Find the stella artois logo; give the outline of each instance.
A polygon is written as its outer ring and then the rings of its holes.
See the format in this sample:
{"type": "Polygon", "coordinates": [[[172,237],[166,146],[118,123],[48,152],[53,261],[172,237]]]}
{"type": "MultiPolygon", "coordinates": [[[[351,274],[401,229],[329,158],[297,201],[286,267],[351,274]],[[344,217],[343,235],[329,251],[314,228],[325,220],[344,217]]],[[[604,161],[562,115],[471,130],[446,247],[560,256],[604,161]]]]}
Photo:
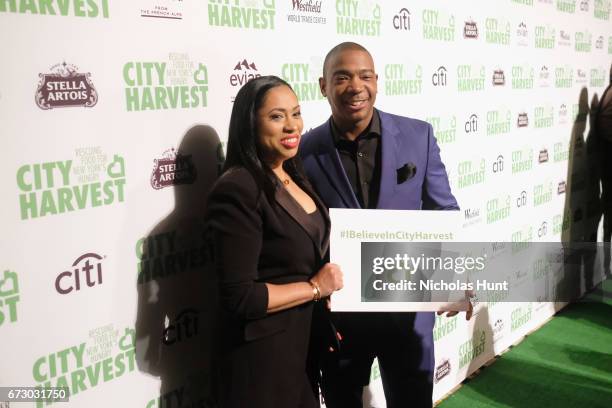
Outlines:
{"type": "Polygon", "coordinates": [[[172,149],[165,151],[161,158],[154,160],[154,167],[151,176],[151,184],[154,189],[160,189],[171,186],[183,184],[192,184],[196,179],[197,172],[191,155],[184,155],[175,152],[174,147],[172,149]]]}
{"type": "Polygon", "coordinates": [[[96,105],[98,101],[98,94],[91,80],[91,73],[79,73],[76,66],[64,62],[50,67],[51,73],[39,73],[40,80],[37,89],[35,99],[38,106],[43,110],[47,110],[59,107],[92,107],[96,105]]]}

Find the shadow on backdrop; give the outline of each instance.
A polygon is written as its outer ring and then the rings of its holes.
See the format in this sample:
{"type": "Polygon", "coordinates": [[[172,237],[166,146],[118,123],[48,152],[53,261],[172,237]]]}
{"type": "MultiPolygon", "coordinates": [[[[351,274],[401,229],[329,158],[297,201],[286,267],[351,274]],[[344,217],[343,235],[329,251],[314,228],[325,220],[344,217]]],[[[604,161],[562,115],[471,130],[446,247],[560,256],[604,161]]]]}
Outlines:
{"type": "Polygon", "coordinates": [[[189,407],[207,408],[216,406],[212,397],[214,364],[213,345],[216,325],[217,305],[217,286],[211,264],[211,252],[204,235],[203,218],[208,194],[219,174],[223,164],[223,152],[219,138],[215,130],[208,126],[198,125],[191,128],[185,135],[177,151],[167,151],[163,158],[155,160],[155,168],[151,177],[151,183],[154,189],[173,188],[175,200],[175,206],[171,213],[155,226],[147,236],[139,241],[137,248],[139,259],[137,287],[138,301],[136,328],[136,358],[139,370],[161,379],[160,398],[149,401],[147,408],[166,408],[189,407]]]}

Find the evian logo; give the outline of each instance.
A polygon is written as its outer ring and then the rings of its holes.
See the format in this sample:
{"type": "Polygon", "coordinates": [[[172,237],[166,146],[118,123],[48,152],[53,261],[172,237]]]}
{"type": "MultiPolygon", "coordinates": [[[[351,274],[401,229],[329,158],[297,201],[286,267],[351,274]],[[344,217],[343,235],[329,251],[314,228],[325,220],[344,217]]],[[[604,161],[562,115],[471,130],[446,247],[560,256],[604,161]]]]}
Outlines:
{"type": "Polygon", "coordinates": [[[42,109],[47,110],[59,107],[74,107],[79,106],[88,107],[92,107],[96,105],[98,100],[98,94],[91,82],[91,73],[80,73],[75,65],[64,63],[54,65],[50,69],[51,73],[39,73],[40,78],[35,97],[36,104],[42,109]]]}
{"type": "Polygon", "coordinates": [[[246,58],[241,61],[242,62],[238,62],[234,68],[234,73],[231,74],[229,81],[232,86],[242,86],[251,80],[257,78],[261,76],[258,72],[258,70],[254,62],[249,63],[246,58]]]}
{"type": "Polygon", "coordinates": [[[604,47],[604,38],[603,36],[599,36],[596,41],[595,45],[596,49],[603,49],[604,47]]]}
{"type": "Polygon", "coordinates": [[[179,154],[173,148],[164,152],[161,158],[154,160],[154,167],[151,176],[151,184],[154,189],[162,189],[170,186],[184,184],[191,184],[196,180],[197,172],[192,160],[192,156],[179,154]]]}
{"type": "Polygon", "coordinates": [[[562,181],[558,183],[557,194],[560,195],[565,193],[566,191],[566,182],[564,181],[562,181]]]}
{"type": "Polygon", "coordinates": [[[476,22],[472,20],[465,22],[463,36],[467,39],[477,39],[478,37],[478,30],[476,22]]]}
{"type": "Polygon", "coordinates": [[[435,378],[435,383],[437,383],[449,374],[451,370],[451,365],[449,359],[444,359],[441,364],[436,367],[435,378]]]}
{"type": "Polygon", "coordinates": [[[564,124],[567,123],[568,117],[568,112],[566,104],[562,104],[560,107],[558,115],[560,124],[564,124]]]}
{"type": "Polygon", "coordinates": [[[529,123],[528,116],[529,115],[525,112],[523,112],[518,114],[517,123],[517,127],[527,127],[529,123]]]}
{"type": "Polygon", "coordinates": [[[493,327],[493,340],[496,341],[502,336],[502,333],[505,325],[502,319],[497,319],[493,327]]]}
{"type": "Polygon", "coordinates": [[[548,150],[544,148],[545,149],[540,150],[538,159],[539,163],[543,163],[548,162],[549,159],[548,150]]]}
{"type": "Polygon", "coordinates": [[[105,258],[95,253],[87,253],[77,258],[73,263],[71,270],[62,272],[55,278],[55,288],[58,293],[64,295],[81,290],[84,284],[88,287],[92,287],[103,283],[102,274],[102,260],[105,258]]]}
{"type": "Polygon", "coordinates": [[[524,22],[520,22],[518,26],[516,32],[517,40],[517,44],[520,46],[528,46],[529,42],[528,41],[528,31],[527,26],[524,22]]]}
{"type": "Polygon", "coordinates": [[[588,12],[589,10],[589,0],[581,0],[580,5],[580,10],[584,12],[588,12]]]}
{"type": "Polygon", "coordinates": [[[494,86],[504,86],[506,81],[505,80],[505,76],[504,71],[500,69],[496,69],[495,71],[494,69],[493,75],[492,82],[494,86]]]}

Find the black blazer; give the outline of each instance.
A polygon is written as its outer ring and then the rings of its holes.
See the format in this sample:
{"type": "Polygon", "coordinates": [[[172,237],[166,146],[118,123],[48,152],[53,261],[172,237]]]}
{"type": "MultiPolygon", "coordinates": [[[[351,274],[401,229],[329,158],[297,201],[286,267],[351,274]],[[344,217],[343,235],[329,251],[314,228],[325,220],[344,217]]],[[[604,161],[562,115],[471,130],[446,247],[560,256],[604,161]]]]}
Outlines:
{"type": "Polygon", "coordinates": [[[312,405],[316,401],[306,376],[306,364],[313,306],[312,301],[280,312],[267,314],[268,294],[265,283],[281,284],[307,281],[322,265],[328,244],[330,223],[326,208],[307,184],[301,186],[314,200],[325,221],[325,232],[322,246],[304,226],[307,214],[285,189],[279,186],[276,190],[274,202],[270,202],[263,191],[259,189],[252,175],[245,168],[234,168],[223,174],[210,192],[206,215],[208,230],[213,241],[221,310],[220,323],[221,327],[218,396],[220,407],[250,407],[283,408],[312,405]]]}

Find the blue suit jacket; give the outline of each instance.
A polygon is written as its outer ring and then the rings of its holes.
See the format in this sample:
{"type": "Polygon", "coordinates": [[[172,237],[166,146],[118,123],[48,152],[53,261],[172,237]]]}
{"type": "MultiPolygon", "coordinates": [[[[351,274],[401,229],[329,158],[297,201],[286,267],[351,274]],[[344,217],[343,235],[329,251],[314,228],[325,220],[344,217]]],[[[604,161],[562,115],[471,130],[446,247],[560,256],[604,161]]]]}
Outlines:
{"type": "MultiPolygon", "coordinates": [[[[423,121],[390,114],[378,110],[380,116],[382,137],[380,193],[377,208],[382,209],[459,209],[456,201],[451,192],[446,171],[439,154],[439,148],[434,137],[431,125],[423,121]],[[398,178],[398,169],[411,164],[417,168],[414,176],[402,182],[398,178]]],[[[334,144],[331,129],[331,117],[327,122],[305,134],[302,139],[300,147],[300,154],[308,177],[325,204],[331,208],[361,208],[351,187],[334,144]]]]}

